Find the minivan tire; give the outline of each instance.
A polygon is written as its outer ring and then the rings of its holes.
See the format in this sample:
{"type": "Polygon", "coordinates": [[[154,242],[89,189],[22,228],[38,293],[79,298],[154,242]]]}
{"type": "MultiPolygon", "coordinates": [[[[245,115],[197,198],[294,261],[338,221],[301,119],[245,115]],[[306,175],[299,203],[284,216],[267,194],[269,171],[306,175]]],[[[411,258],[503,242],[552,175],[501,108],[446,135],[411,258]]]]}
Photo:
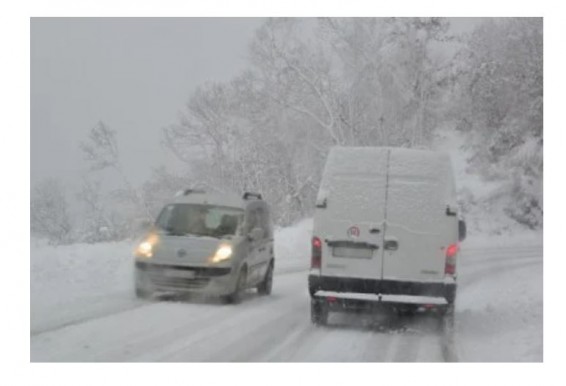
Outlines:
{"type": "Polygon", "coordinates": [[[147,290],[144,290],[138,287],[136,287],[135,290],[135,294],[136,298],[146,300],[151,298],[152,296],[152,292],[147,290]]]}
{"type": "Polygon", "coordinates": [[[257,287],[258,294],[263,295],[270,295],[272,291],[273,278],[273,274],[274,268],[273,261],[269,262],[269,266],[264,279],[257,287]]]}
{"type": "Polygon", "coordinates": [[[242,296],[244,291],[246,287],[247,271],[245,267],[240,270],[240,271],[234,292],[230,294],[225,296],[226,303],[231,304],[239,304],[242,300],[242,296]]]}
{"type": "Polygon", "coordinates": [[[327,324],[329,311],[328,309],[328,305],[323,301],[312,299],[311,302],[311,321],[313,324],[322,326],[327,324]]]}

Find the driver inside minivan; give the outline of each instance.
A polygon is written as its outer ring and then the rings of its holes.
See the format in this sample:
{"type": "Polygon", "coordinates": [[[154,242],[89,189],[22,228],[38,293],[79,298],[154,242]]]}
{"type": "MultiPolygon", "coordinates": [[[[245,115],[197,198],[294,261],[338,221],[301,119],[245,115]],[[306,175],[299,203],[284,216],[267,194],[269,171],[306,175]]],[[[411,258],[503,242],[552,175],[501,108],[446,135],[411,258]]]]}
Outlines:
{"type": "Polygon", "coordinates": [[[234,235],[237,233],[239,222],[242,212],[231,208],[190,204],[176,204],[168,206],[159,217],[156,223],[158,227],[174,235],[190,235],[220,237],[234,235]]]}

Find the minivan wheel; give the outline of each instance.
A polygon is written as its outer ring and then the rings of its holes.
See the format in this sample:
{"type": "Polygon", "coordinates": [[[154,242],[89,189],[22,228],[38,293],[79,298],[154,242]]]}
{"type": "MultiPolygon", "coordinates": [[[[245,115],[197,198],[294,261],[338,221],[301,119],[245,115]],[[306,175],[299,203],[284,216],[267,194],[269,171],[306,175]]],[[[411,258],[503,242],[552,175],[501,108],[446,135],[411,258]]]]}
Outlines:
{"type": "Polygon", "coordinates": [[[247,272],[245,268],[241,269],[241,270],[237,280],[236,287],[233,293],[230,294],[224,297],[227,304],[237,304],[241,302],[243,293],[245,289],[246,282],[247,276],[247,272]]]}
{"type": "Polygon", "coordinates": [[[311,302],[311,322],[316,325],[326,325],[328,320],[328,313],[329,313],[327,304],[323,301],[312,299],[311,302]]]}
{"type": "Polygon", "coordinates": [[[151,291],[145,290],[138,287],[136,287],[135,290],[135,294],[136,298],[141,299],[148,299],[152,297],[152,295],[151,291]]]}
{"type": "Polygon", "coordinates": [[[273,277],[273,272],[274,268],[273,265],[273,261],[270,262],[270,263],[264,279],[257,287],[258,293],[261,295],[270,295],[272,291],[273,277]]]}

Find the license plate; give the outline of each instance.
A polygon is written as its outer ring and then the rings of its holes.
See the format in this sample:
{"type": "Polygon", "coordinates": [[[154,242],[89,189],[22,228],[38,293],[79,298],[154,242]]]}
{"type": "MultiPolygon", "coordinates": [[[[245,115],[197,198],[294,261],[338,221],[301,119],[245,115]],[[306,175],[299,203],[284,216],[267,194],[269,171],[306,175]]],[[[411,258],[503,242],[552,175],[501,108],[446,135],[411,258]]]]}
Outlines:
{"type": "Polygon", "coordinates": [[[363,248],[339,247],[332,247],[332,255],[335,257],[353,258],[370,259],[373,257],[373,249],[363,248]]]}
{"type": "Polygon", "coordinates": [[[194,271],[186,270],[166,269],[163,274],[167,277],[184,278],[193,278],[195,277],[195,273],[194,271]]]}

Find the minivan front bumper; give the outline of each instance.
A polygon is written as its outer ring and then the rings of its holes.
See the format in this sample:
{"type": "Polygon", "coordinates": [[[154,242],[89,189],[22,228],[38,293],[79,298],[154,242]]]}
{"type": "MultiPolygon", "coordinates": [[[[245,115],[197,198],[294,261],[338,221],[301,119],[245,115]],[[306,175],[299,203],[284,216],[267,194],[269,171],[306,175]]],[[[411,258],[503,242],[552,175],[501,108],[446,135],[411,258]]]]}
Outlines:
{"type": "Polygon", "coordinates": [[[313,297],[321,297],[328,296],[347,300],[349,299],[362,302],[367,301],[389,302],[402,304],[428,304],[445,305],[454,303],[456,295],[457,285],[455,281],[449,282],[417,282],[353,278],[335,277],[314,275],[310,274],[308,278],[309,293],[313,297]]]}
{"type": "Polygon", "coordinates": [[[196,293],[219,296],[228,294],[234,291],[235,283],[232,267],[213,267],[191,266],[175,265],[154,263],[135,261],[135,275],[136,287],[152,293],[157,292],[196,293]]]}

